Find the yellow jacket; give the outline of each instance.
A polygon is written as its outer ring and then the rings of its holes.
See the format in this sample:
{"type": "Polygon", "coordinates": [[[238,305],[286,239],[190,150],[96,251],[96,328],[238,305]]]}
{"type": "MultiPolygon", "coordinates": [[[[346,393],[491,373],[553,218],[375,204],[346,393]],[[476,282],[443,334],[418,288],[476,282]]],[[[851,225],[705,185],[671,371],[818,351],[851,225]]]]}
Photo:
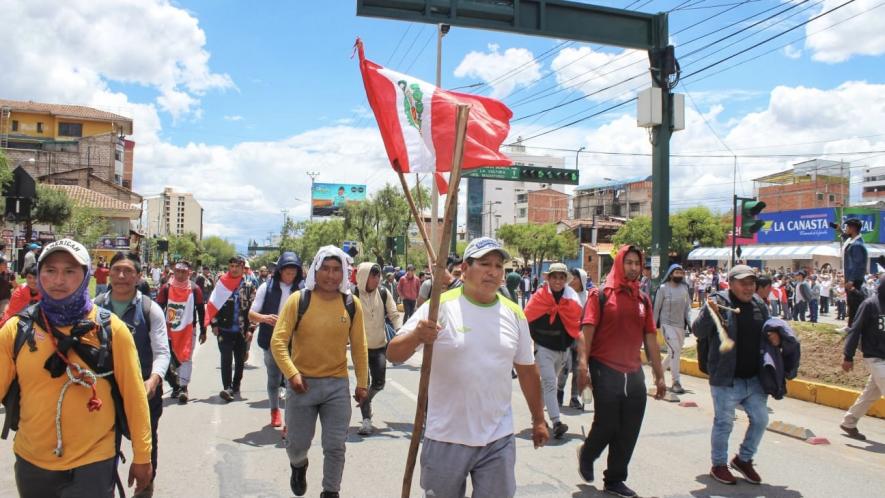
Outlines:
{"type": "MultiPolygon", "coordinates": [[[[67,470],[108,459],[115,455],[115,408],[109,381],[100,378],[96,384],[97,392],[102,402],[101,410],[89,412],[86,406],[92,394],[91,389],[73,384],[67,389],[62,406],[61,417],[63,452],[61,458],[52,453],[56,446],[56,408],[63,385],[68,379],[67,374],[53,379],[43,365],[55,349],[48,333],[35,324],[34,328],[36,351],[31,352],[27,344],[22,347],[14,364],[12,359],[19,318],[14,316],[0,328],[0,398],[4,397],[16,374],[21,388],[21,417],[13,448],[18,456],[38,467],[48,470],[67,470]]],[[[134,340],[126,325],[113,315],[111,323],[114,376],[121,394],[130,431],[134,464],[150,463],[151,437],[149,410],[134,340]]],[[[84,335],[81,341],[97,347],[99,343],[96,331],[84,335]]],[[[85,362],[72,350],[67,354],[70,361],[87,369],[85,362]]],[[[97,323],[97,306],[85,317],[97,323]]],[[[69,335],[71,327],[60,327],[59,332],[69,335]]]]}

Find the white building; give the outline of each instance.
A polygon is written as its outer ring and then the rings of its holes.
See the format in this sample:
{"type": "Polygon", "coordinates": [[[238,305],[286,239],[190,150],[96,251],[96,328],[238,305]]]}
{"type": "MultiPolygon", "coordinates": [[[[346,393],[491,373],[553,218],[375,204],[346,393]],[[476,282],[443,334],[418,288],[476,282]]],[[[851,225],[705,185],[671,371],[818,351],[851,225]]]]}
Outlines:
{"type": "MultiPolygon", "coordinates": [[[[528,192],[546,189],[566,193],[566,185],[534,182],[473,178],[467,177],[467,216],[466,233],[468,240],[480,236],[494,237],[497,230],[501,225],[528,222],[528,192]]],[[[563,157],[527,154],[524,146],[516,144],[507,147],[503,150],[513,161],[515,166],[529,166],[555,168],[565,168],[565,161],[563,157]]]]}
{"type": "Polygon", "coordinates": [[[203,231],[203,208],[193,197],[192,193],[184,193],[174,192],[172,188],[166,187],[162,193],[157,195],[144,197],[143,210],[145,214],[144,231],[148,237],[158,236],[163,237],[170,235],[179,235],[190,232],[195,233],[202,240],[203,231]]]}
{"type": "Polygon", "coordinates": [[[879,167],[865,168],[863,171],[863,178],[861,186],[861,195],[863,201],[880,201],[885,200],[885,165],[879,167]]]}

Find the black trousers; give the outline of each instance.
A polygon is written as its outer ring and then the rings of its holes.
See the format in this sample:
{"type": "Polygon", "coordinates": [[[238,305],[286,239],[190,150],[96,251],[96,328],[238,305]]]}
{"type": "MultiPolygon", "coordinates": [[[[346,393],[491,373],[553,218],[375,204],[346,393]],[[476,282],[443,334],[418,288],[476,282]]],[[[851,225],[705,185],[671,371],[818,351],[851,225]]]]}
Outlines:
{"type": "Polygon", "coordinates": [[[416,300],[403,299],[402,301],[404,310],[403,323],[405,323],[411,316],[414,312],[416,307],[416,300]]]}
{"type": "Polygon", "coordinates": [[[163,404],[162,395],[163,391],[162,381],[158,385],[152,398],[148,399],[149,410],[150,414],[152,440],[151,461],[153,469],[153,480],[156,476],[158,463],[158,423],[163,411],[163,404]]]}
{"type": "Polygon", "coordinates": [[[599,457],[607,446],[608,454],[607,468],[604,473],[604,480],[606,484],[626,481],[628,474],[628,466],[637,441],[644,415],[647,395],[643,371],[641,368],[634,372],[624,374],[608,367],[596,360],[591,360],[589,367],[594,398],[594,417],[590,431],[580,453],[581,460],[586,463],[591,463],[599,457]]]}
{"type": "Polygon", "coordinates": [[[863,284],[863,280],[857,280],[853,282],[855,288],[855,292],[848,292],[846,297],[847,305],[847,325],[851,326],[856,315],[858,308],[864,299],[864,295],[860,290],[863,284]]]}
{"type": "Polygon", "coordinates": [[[218,336],[218,344],[221,360],[221,370],[223,389],[231,389],[234,391],[239,391],[243,373],[245,359],[246,345],[244,334],[237,332],[220,332],[218,336]],[[234,363],[233,372],[233,380],[232,377],[232,362],[234,363]]]}
{"type": "Polygon", "coordinates": [[[371,402],[375,395],[384,388],[386,381],[386,371],[387,361],[386,356],[387,346],[380,348],[368,349],[368,362],[370,378],[370,383],[368,391],[368,399],[360,406],[362,418],[372,418],[372,413],[371,402]]]}
{"type": "Polygon", "coordinates": [[[16,455],[14,470],[17,489],[21,498],[113,498],[115,490],[115,475],[116,467],[113,458],[64,471],[55,471],[43,469],[32,464],[16,455]]]}

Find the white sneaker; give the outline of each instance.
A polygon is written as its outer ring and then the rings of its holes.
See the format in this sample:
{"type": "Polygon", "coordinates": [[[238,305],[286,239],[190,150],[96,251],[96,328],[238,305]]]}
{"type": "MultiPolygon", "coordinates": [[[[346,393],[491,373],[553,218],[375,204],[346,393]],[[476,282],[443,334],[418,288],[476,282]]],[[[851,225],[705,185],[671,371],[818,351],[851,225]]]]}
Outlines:
{"type": "Polygon", "coordinates": [[[365,417],[362,421],[360,429],[358,430],[358,434],[363,436],[370,435],[373,431],[372,422],[371,424],[371,419],[365,417]]]}

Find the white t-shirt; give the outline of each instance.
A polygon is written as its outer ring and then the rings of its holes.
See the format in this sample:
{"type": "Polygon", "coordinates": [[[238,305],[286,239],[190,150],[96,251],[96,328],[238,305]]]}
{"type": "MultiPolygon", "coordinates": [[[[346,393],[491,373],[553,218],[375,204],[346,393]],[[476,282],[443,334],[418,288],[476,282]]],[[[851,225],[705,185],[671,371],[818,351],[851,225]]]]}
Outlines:
{"type": "MultiPolygon", "coordinates": [[[[263,282],[258,288],[250,310],[256,313],[260,313],[267,293],[267,282],[263,282]]],[[[286,284],[281,281],[279,283],[281,291],[281,296],[279,304],[279,308],[276,314],[278,314],[282,311],[283,307],[291,293],[291,284],[286,284]]]]}
{"type": "MultiPolygon", "coordinates": [[[[434,344],[433,366],[430,377],[425,437],[437,441],[480,447],[514,433],[511,405],[513,383],[511,375],[512,364],[529,365],[534,363],[533,346],[526,318],[519,306],[499,296],[497,302],[491,305],[472,304],[463,294],[463,288],[456,288],[443,294],[440,301],[439,322],[443,327],[434,344]]],[[[427,318],[429,305],[423,304],[397,334],[405,334],[415,329],[419,320],[427,318]]]]}

